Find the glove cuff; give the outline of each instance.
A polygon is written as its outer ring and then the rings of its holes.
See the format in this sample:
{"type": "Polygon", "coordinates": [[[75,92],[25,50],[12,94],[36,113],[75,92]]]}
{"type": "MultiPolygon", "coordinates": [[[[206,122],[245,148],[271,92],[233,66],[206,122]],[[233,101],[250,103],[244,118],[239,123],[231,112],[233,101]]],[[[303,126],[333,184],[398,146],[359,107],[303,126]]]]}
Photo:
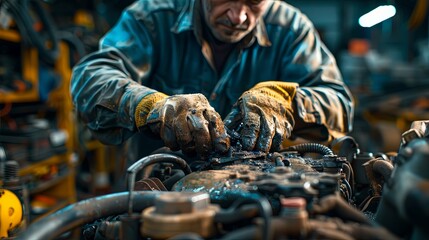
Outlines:
{"type": "Polygon", "coordinates": [[[276,99],[285,101],[290,103],[294,97],[296,93],[296,91],[298,87],[298,83],[289,82],[273,81],[267,81],[256,84],[250,91],[257,91],[268,95],[276,99]]]}
{"type": "Polygon", "coordinates": [[[152,109],[155,104],[156,103],[168,97],[169,96],[165,94],[160,92],[155,92],[143,98],[139,103],[136,108],[135,115],[135,121],[137,128],[139,128],[146,124],[147,118],[149,113],[152,109]]]}

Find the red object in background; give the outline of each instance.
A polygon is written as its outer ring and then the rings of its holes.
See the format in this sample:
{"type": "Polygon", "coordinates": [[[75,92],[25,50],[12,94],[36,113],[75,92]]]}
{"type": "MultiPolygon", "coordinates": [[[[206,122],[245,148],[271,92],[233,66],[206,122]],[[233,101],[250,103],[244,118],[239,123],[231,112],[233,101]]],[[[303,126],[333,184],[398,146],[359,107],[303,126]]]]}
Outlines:
{"type": "Polygon", "coordinates": [[[351,39],[349,42],[348,46],[348,50],[350,54],[360,56],[366,55],[369,52],[370,48],[370,44],[368,40],[364,39],[351,39]]]}

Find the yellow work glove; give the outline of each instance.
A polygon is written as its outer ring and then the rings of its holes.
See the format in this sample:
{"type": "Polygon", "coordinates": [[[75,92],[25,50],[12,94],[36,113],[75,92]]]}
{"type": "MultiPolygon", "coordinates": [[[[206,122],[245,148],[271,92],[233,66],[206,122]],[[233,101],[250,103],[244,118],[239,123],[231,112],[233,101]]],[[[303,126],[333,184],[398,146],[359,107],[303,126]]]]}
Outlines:
{"type": "Polygon", "coordinates": [[[140,122],[141,126],[146,126],[154,133],[162,138],[166,146],[175,151],[179,150],[188,155],[197,155],[201,157],[206,157],[212,152],[223,153],[227,152],[230,146],[230,141],[226,132],[220,115],[212,108],[204,95],[200,94],[184,94],[182,95],[175,95],[168,97],[165,94],[162,98],[154,97],[156,100],[144,98],[137,108],[142,110],[136,111],[136,120],[141,118],[146,110],[150,109],[147,114],[147,118],[140,122]]]}
{"type": "Polygon", "coordinates": [[[225,126],[232,130],[236,129],[240,135],[240,140],[244,150],[257,150],[266,152],[279,150],[283,141],[290,136],[294,125],[292,102],[299,84],[295,83],[275,81],[268,81],[259,83],[249,90],[243,93],[234,105],[232,110],[224,120],[225,126]]]}

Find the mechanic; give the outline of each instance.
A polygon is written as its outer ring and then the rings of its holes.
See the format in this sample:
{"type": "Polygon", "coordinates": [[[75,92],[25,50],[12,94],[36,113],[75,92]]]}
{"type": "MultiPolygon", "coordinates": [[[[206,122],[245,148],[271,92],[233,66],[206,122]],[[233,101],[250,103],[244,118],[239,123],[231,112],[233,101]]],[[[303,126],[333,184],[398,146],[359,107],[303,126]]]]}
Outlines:
{"type": "Polygon", "coordinates": [[[137,160],[164,144],[174,151],[179,150],[189,155],[204,157],[212,153],[225,153],[230,148],[231,140],[227,130],[234,130],[239,134],[243,150],[275,151],[282,147],[282,143],[289,139],[299,138],[322,142],[345,134],[352,129],[354,105],[352,97],[342,78],[333,56],[322,42],[310,20],[294,7],[283,1],[265,0],[165,0],[161,1],[139,0],[125,10],[116,25],[101,39],[99,51],[89,54],[74,67],[71,88],[72,98],[79,115],[97,139],[106,144],[121,144],[132,137],[130,144],[131,157],[137,160]],[[162,144],[155,145],[154,135],[162,144]]]}

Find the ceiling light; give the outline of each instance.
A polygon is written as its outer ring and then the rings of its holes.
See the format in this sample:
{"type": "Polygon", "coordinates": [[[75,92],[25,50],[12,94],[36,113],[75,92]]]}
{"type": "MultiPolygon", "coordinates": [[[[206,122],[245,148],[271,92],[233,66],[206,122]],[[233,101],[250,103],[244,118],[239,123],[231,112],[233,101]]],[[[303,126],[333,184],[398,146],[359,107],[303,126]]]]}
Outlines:
{"type": "Polygon", "coordinates": [[[396,8],[392,5],[384,5],[378,7],[371,11],[365,14],[359,18],[359,25],[363,27],[371,27],[379,23],[392,17],[396,14],[396,8]]]}

